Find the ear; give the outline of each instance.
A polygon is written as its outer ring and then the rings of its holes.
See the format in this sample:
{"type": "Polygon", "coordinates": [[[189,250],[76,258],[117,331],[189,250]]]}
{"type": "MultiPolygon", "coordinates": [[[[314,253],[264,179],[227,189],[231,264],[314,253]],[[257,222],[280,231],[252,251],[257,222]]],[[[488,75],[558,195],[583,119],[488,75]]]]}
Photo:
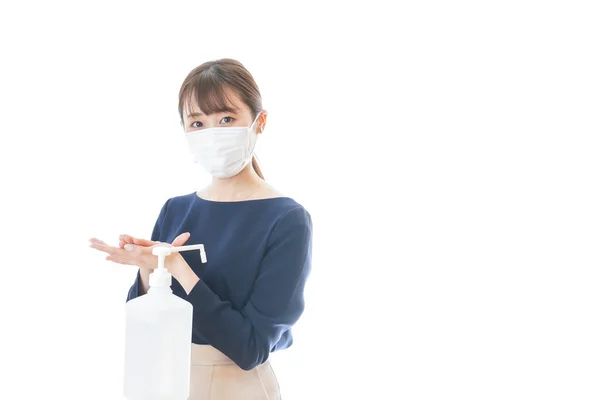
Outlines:
{"type": "Polygon", "coordinates": [[[262,110],[257,122],[257,133],[259,134],[263,132],[265,128],[267,119],[267,114],[269,113],[265,110],[262,110]]]}

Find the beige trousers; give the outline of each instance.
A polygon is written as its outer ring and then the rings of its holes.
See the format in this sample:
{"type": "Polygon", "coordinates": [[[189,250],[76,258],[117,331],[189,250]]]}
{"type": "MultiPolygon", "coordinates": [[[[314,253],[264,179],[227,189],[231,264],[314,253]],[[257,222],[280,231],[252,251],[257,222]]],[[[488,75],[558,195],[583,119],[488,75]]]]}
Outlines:
{"type": "Polygon", "coordinates": [[[202,345],[192,344],[191,361],[190,394],[189,400],[281,400],[278,382],[268,360],[259,366],[249,371],[243,370],[230,359],[218,350],[210,345],[202,345]]]}

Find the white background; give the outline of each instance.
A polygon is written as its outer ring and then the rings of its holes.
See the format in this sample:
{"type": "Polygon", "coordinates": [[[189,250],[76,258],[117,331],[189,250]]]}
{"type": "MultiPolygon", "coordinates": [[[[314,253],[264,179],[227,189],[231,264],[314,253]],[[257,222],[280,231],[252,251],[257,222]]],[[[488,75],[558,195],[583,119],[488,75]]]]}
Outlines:
{"type": "Polygon", "coordinates": [[[600,391],[599,255],[599,204],[600,16],[589,1],[417,2],[260,2],[6,1],[0,7],[0,133],[2,253],[0,355],[0,399],[121,399],[125,296],[137,269],[108,262],[86,243],[92,235],[115,244],[121,232],[148,238],[164,200],[199,189],[210,179],[192,161],[177,118],[177,93],[186,73],[204,61],[225,57],[239,59],[257,80],[270,119],[256,149],[269,182],[307,207],[314,220],[313,271],[306,290],[307,308],[295,331],[295,346],[273,358],[285,399],[599,399],[600,391]]]}

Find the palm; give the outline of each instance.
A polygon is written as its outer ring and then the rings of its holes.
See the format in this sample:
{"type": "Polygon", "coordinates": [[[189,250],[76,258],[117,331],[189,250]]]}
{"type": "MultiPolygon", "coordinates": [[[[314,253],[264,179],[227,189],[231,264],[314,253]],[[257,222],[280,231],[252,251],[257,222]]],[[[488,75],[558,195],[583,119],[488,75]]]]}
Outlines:
{"type": "MultiPolygon", "coordinates": [[[[143,239],[135,238],[128,235],[121,235],[118,247],[113,247],[98,239],[94,238],[90,239],[91,247],[108,254],[106,259],[117,263],[129,265],[136,265],[142,268],[149,269],[153,269],[157,267],[157,257],[152,254],[152,247],[159,245],[174,246],[182,246],[189,238],[189,233],[183,233],[173,240],[171,244],[143,239]],[[126,248],[127,245],[134,245],[131,249],[126,248]]],[[[164,260],[168,263],[170,259],[179,255],[179,253],[174,253],[164,260]]]]}

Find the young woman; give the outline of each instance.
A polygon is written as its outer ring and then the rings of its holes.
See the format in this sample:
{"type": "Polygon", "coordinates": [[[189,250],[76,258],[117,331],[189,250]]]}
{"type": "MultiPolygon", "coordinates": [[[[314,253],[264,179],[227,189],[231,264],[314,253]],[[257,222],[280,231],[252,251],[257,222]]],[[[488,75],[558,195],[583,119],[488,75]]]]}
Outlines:
{"type": "Polygon", "coordinates": [[[121,234],[119,247],[112,247],[97,239],[90,239],[92,248],[108,253],[107,259],[119,263],[139,266],[138,274],[128,294],[127,301],[145,294],[149,288],[149,275],[157,265],[156,257],[151,254],[151,248],[161,242],[176,246],[203,243],[207,254],[207,263],[201,263],[198,252],[175,253],[167,258],[165,265],[173,276],[172,292],[193,304],[192,356],[190,400],[213,399],[280,399],[278,383],[269,362],[270,353],[289,347],[292,343],[291,329],[304,310],[304,286],[311,267],[312,223],[309,213],[296,201],[279,193],[265,181],[253,152],[258,134],[263,133],[268,114],[263,110],[260,93],[252,76],[239,62],[229,58],[205,63],[191,71],[184,81],[179,94],[179,113],[188,143],[195,160],[213,176],[212,183],[207,187],[189,194],[169,198],[160,210],[150,241],[121,234]]]}

